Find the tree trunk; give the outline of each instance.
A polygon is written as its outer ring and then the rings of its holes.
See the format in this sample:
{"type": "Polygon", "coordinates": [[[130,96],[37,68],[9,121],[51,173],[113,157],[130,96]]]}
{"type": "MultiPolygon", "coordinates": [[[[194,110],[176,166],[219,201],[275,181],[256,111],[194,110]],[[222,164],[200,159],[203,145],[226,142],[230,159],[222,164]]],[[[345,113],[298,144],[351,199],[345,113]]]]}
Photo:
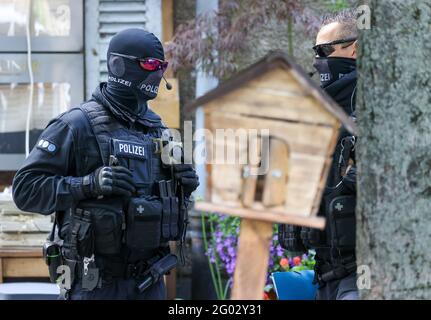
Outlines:
{"type": "Polygon", "coordinates": [[[360,290],[362,299],[431,299],[431,93],[431,67],[430,63],[431,43],[431,0],[371,0],[372,21],[371,30],[362,30],[360,40],[358,97],[358,123],[359,127],[358,168],[357,244],[358,264],[370,267],[371,290],[360,290]]]}

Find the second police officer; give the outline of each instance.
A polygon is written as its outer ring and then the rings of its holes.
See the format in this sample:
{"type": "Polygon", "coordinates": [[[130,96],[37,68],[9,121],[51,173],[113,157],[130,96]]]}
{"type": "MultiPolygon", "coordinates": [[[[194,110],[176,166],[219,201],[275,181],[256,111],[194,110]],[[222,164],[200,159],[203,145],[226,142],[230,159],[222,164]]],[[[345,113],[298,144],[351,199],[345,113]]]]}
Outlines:
{"type": "MultiPolygon", "coordinates": [[[[318,284],[316,300],[354,300],[358,298],[358,289],[356,284],[355,225],[356,189],[355,137],[342,128],[335,150],[332,163],[318,214],[325,217],[327,222],[325,230],[321,231],[316,229],[286,225],[279,226],[279,237],[281,245],[290,251],[302,252],[312,248],[316,253],[315,280],[318,284]]],[[[325,17],[320,30],[317,36],[315,50],[316,57],[314,65],[319,75],[322,89],[337,102],[348,115],[355,118],[355,95],[357,79],[356,63],[357,39],[358,34],[355,10],[345,10],[325,17]]]]}

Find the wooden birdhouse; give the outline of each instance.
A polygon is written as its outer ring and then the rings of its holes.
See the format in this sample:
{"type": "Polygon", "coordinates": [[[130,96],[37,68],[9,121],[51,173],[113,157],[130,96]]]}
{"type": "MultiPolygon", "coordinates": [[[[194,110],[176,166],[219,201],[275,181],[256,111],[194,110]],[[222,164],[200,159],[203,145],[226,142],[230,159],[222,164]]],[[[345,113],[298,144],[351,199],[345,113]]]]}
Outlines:
{"type": "Polygon", "coordinates": [[[304,71],[283,54],[276,52],[270,54],[195,101],[186,109],[190,111],[199,106],[203,107],[205,116],[207,164],[207,196],[205,201],[196,202],[195,209],[238,216],[242,218],[238,258],[234,281],[233,298],[258,299],[262,294],[256,290],[264,285],[269,245],[272,234],[272,223],[285,223],[324,229],[324,217],[316,217],[341,125],[355,133],[355,125],[338,105],[317,86],[304,71]],[[253,267],[248,262],[250,257],[255,257],[253,267]]]}
{"type": "Polygon", "coordinates": [[[207,156],[210,160],[208,166],[207,202],[198,202],[196,206],[200,209],[276,222],[280,222],[323,228],[325,222],[316,216],[341,124],[351,131],[355,131],[355,125],[338,105],[328,96],[296,65],[287,57],[281,53],[275,52],[241,72],[212,91],[193,102],[188,109],[203,106],[205,114],[205,126],[210,132],[207,138],[207,156]]]}

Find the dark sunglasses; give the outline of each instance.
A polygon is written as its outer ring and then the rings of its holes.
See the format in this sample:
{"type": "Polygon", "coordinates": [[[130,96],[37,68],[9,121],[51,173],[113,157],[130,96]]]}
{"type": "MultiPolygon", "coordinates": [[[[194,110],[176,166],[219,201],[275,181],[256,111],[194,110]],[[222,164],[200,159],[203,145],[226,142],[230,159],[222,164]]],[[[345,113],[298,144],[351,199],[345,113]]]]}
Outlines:
{"type": "Polygon", "coordinates": [[[138,61],[141,68],[147,71],[154,71],[162,69],[164,73],[168,67],[168,62],[155,58],[150,57],[144,58],[139,58],[134,56],[126,55],[118,53],[111,53],[111,55],[119,56],[125,58],[133,60],[138,61]]]}
{"type": "Polygon", "coordinates": [[[314,46],[313,49],[315,53],[318,57],[327,57],[335,51],[334,45],[352,42],[352,43],[347,46],[342,47],[346,48],[353,44],[357,39],[358,38],[349,38],[347,39],[343,39],[334,41],[329,43],[321,44],[314,46]]]}

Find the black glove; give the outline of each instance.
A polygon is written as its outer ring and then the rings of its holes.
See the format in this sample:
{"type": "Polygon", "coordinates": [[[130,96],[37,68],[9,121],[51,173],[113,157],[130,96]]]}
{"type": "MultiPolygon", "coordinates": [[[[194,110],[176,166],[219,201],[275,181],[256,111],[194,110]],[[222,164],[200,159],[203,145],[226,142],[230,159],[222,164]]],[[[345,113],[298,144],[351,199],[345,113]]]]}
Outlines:
{"type": "Polygon", "coordinates": [[[189,197],[194,190],[199,186],[199,179],[192,165],[188,164],[175,164],[177,165],[173,165],[174,175],[176,180],[180,182],[180,183],[183,187],[184,193],[185,196],[189,197]]]}
{"type": "Polygon", "coordinates": [[[109,167],[111,166],[104,166],[106,167],[101,167],[92,173],[84,177],[83,184],[86,186],[85,193],[88,197],[96,197],[104,195],[115,195],[129,197],[136,191],[131,170],[121,166],[109,167]]]}

